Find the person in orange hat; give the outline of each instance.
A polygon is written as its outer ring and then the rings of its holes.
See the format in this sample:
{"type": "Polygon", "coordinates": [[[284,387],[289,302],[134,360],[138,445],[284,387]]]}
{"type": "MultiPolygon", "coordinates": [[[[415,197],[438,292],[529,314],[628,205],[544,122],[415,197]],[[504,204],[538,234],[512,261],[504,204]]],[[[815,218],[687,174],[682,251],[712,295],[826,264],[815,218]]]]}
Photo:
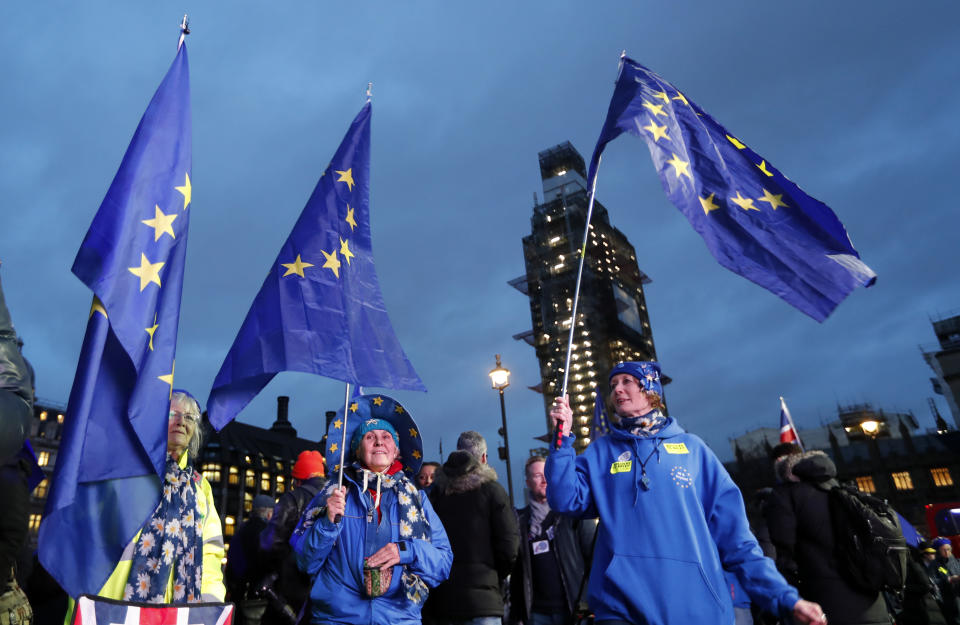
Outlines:
{"type": "Polygon", "coordinates": [[[302,609],[309,596],[310,582],[309,576],[299,570],[296,565],[289,540],[304,510],[320,489],[324,482],[325,464],[323,455],[317,450],[307,450],[300,453],[292,469],[291,491],[282,495],[276,504],[272,518],[260,536],[260,546],[268,568],[272,573],[264,582],[270,582],[280,602],[270,602],[261,621],[262,625],[291,625],[295,622],[309,622],[309,612],[302,609]],[[295,615],[297,620],[292,619],[290,615],[295,615]]]}

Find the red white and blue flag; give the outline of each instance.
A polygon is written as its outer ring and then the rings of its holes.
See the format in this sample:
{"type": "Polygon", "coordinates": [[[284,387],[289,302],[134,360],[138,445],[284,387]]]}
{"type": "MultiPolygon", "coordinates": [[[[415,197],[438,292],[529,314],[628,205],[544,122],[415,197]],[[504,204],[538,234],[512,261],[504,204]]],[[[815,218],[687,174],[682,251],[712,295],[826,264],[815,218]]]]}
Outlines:
{"type": "Polygon", "coordinates": [[[235,606],[231,603],[201,603],[174,605],[166,604],[152,604],[117,601],[89,595],[81,595],[77,601],[73,618],[72,625],[233,625],[235,606]]]}
{"type": "Polygon", "coordinates": [[[780,397],[781,408],[780,415],[780,443],[794,443],[798,445],[802,451],[803,448],[798,433],[794,425],[789,411],[783,397],[780,397]]]}

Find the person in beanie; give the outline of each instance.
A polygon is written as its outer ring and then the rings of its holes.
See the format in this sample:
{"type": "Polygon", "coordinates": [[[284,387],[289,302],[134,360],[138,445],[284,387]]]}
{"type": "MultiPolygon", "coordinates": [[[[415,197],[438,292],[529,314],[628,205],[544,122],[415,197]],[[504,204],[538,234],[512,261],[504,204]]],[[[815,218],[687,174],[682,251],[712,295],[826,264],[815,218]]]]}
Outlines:
{"type": "Polygon", "coordinates": [[[267,573],[259,582],[273,589],[279,601],[269,601],[261,622],[265,625],[291,625],[288,615],[293,613],[301,624],[309,621],[309,612],[306,607],[310,586],[310,577],[298,569],[289,541],[295,528],[310,501],[316,496],[324,482],[325,466],[323,455],[319,451],[305,450],[300,453],[292,469],[291,491],[283,494],[277,502],[271,519],[260,535],[260,546],[267,573]]]}
{"type": "Polygon", "coordinates": [[[415,625],[421,623],[421,609],[430,589],[448,577],[453,556],[444,528],[423,491],[419,491],[412,482],[422,459],[422,441],[415,423],[401,405],[384,395],[354,397],[347,413],[330,424],[327,462],[337,473],[342,469],[343,486],[339,486],[334,474],[308,506],[290,540],[299,567],[313,579],[310,595],[311,623],[349,623],[353,625],[415,625]],[[349,444],[349,454],[339,449],[344,433],[349,444]],[[347,465],[339,466],[342,452],[347,465]]]}
{"type": "Polygon", "coordinates": [[[764,555],[749,529],[741,493],[715,455],[699,437],[686,433],[672,417],[664,416],[659,364],[652,362],[622,362],[610,371],[610,402],[618,416],[609,434],[598,438],[578,457],[573,450],[573,416],[567,397],[557,397],[549,415],[564,433],[558,447],[552,450],[546,463],[549,507],[561,513],[580,518],[599,515],[600,522],[588,589],[588,601],[598,625],[704,623],[730,625],[734,623],[733,603],[724,580],[724,568],[735,574],[752,602],[767,611],[801,624],[827,622],[819,605],[801,599],[764,555]]]}

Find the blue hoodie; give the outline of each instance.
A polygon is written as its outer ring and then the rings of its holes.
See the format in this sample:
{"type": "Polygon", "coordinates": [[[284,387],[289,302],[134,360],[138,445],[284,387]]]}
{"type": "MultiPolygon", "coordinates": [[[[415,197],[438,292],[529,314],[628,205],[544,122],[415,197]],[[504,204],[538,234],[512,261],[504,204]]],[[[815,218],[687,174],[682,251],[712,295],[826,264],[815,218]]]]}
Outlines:
{"type": "Polygon", "coordinates": [[[734,623],[734,612],[722,568],[734,572],[753,602],[769,612],[786,616],[800,597],[761,550],[748,525],[741,493],[713,452],[696,436],[687,433],[670,417],[662,429],[650,438],[639,437],[618,428],[595,440],[578,458],[572,447],[573,437],[564,437],[561,447],[553,450],[546,463],[547,495],[551,509],[573,517],[601,517],[588,590],[588,602],[598,621],[617,620],[654,625],[686,623],[734,623]],[[642,488],[644,470],[649,488],[642,488]]]}

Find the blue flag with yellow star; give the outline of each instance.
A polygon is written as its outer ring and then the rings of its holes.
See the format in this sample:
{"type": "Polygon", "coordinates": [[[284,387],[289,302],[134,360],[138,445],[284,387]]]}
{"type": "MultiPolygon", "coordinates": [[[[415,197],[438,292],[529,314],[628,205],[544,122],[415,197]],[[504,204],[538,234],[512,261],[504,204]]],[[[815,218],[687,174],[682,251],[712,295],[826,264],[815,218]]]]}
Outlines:
{"type": "Polygon", "coordinates": [[[71,596],[99,592],[129,543],[160,501],[160,476],[165,466],[169,404],[172,385],[191,196],[191,126],[187,50],[183,45],[141,119],[113,181],[79,249],[72,270],[95,294],[64,422],[64,430],[39,537],[40,561],[71,596]]]}
{"type": "Polygon", "coordinates": [[[808,195],[764,159],[755,153],[662,77],[624,56],[606,120],[591,161],[589,180],[593,181],[604,146],[625,131],[645,139],[668,197],[702,237],[719,264],[769,290],[821,323],[856,286],[872,286],[877,276],[860,258],[839,219],[828,206],[808,195]]]}
{"type": "Polygon", "coordinates": [[[374,264],[369,216],[370,130],[371,106],[368,101],[355,119],[317,185],[261,287],[215,379],[208,402],[208,417],[218,430],[235,417],[279,371],[295,371],[312,373],[361,386],[426,391],[424,386],[401,348],[384,305],[374,264]]]}

